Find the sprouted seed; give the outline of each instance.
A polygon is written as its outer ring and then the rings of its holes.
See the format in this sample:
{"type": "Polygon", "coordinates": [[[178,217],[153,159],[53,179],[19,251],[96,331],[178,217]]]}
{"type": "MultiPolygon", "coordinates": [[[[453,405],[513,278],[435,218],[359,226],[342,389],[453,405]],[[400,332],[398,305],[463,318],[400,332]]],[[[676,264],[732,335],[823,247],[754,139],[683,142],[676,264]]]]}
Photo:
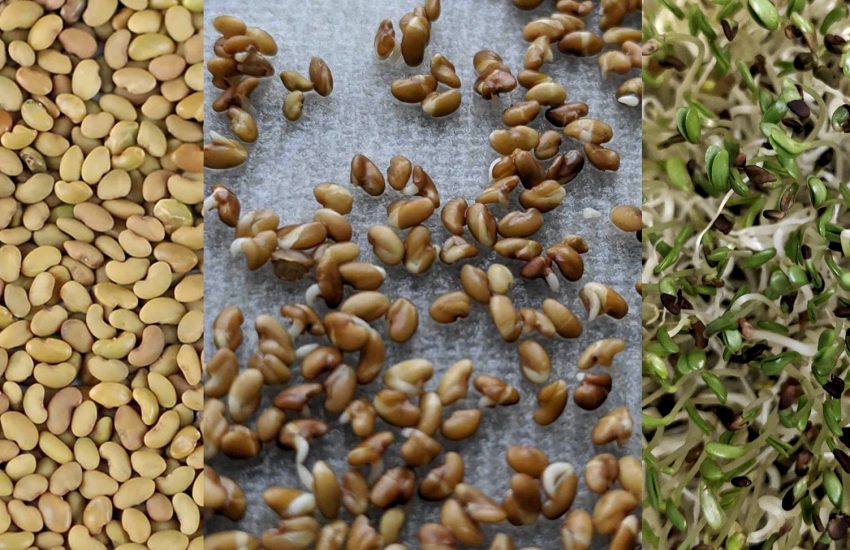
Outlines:
{"type": "Polygon", "coordinates": [[[847,505],[841,489],[848,486],[850,433],[845,386],[850,355],[850,185],[850,166],[847,159],[847,99],[850,51],[845,43],[849,17],[845,3],[757,0],[703,3],[651,1],[644,10],[644,157],[643,388],[643,430],[646,443],[643,545],[654,548],[825,548],[847,544],[847,505]]]}

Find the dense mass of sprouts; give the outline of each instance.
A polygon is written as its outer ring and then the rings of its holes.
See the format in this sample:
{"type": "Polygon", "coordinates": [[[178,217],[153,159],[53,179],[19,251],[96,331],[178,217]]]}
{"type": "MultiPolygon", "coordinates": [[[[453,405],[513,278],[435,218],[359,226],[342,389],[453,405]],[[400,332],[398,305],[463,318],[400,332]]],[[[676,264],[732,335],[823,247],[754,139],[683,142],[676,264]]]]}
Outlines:
{"type": "Polygon", "coordinates": [[[850,396],[845,388],[850,362],[850,98],[850,21],[846,2],[835,0],[794,0],[776,5],[770,0],[652,1],[644,5],[645,68],[644,131],[644,325],[643,392],[646,483],[643,544],[653,548],[848,548],[850,520],[850,396]]]}

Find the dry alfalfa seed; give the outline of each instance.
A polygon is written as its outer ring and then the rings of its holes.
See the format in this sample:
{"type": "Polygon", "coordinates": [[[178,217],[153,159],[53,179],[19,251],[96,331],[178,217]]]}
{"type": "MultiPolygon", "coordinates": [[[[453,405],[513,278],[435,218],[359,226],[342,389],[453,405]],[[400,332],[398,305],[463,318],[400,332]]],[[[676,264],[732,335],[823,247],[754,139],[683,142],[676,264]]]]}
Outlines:
{"type": "Polygon", "coordinates": [[[439,82],[452,88],[459,88],[461,84],[460,78],[458,76],[454,65],[446,56],[441,53],[437,53],[432,56],[430,70],[432,76],[439,82]]]}
{"type": "Polygon", "coordinates": [[[310,62],[309,69],[309,76],[315,90],[318,94],[325,97],[330,95],[333,89],[333,77],[330,69],[323,59],[317,57],[313,57],[310,62]]]}
{"type": "Polygon", "coordinates": [[[296,121],[301,117],[305,96],[303,92],[297,90],[288,93],[284,99],[282,111],[285,118],[290,121],[296,121]]]}

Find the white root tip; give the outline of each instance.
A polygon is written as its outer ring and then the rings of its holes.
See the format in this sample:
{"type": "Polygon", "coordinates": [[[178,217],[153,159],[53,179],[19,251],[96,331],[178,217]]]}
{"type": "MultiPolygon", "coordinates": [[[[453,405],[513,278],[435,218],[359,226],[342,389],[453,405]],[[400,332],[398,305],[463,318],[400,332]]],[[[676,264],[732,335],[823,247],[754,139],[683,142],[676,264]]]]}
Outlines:
{"type": "Polygon", "coordinates": [[[295,355],[297,359],[302,359],[311,353],[311,352],[320,347],[320,344],[316,343],[306,344],[301,346],[296,349],[295,355]]]}
{"type": "Polygon", "coordinates": [[[313,284],[306,290],[305,295],[305,301],[307,305],[312,306],[314,305],[317,299],[321,294],[321,292],[318,284],[313,284]]]}
{"type": "Polygon", "coordinates": [[[551,291],[556,292],[559,290],[560,286],[559,280],[557,276],[553,270],[549,270],[545,277],[545,279],[551,291]]]}

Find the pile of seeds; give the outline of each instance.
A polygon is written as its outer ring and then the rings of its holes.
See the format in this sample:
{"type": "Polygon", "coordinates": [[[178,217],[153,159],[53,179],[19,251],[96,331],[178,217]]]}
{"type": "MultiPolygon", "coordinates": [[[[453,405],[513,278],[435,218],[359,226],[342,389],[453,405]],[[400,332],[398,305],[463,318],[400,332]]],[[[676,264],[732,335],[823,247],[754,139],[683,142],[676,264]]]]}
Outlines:
{"type": "Polygon", "coordinates": [[[646,465],[645,542],[659,548],[818,548],[847,547],[849,523],[847,496],[850,479],[850,416],[846,386],[850,346],[850,196],[846,127],[850,75],[847,6],[840,2],[788,2],[781,9],[770,0],[749,0],[744,11],[738,3],[693,6],[683,2],[652,2],[646,9],[646,80],[652,91],[646,96],[644,184],[647,227],[644,233],[644,433],[647,440],[646,465]]]}
{"type": "MultiPolygon", "coordinates": [[[[403,273],[418,274],[459,264],[459,289],[436,299],[428,310],[432,320],[448,323],[469,315],[475,302],[487,309],[499,334],[506,342],[516,342],[517,368],[535,388],[537,407],[530,419],[543,426],[561,419],[570,399],[566,380],[551,378],[556,369],[545,348],[530,336],[576,338],[583,334],[583,321],[561,302],[549,297],[534,308],[516,308],[510,295],[515,273],[526,280],[543,279],[554,291],[560,287],[558,272],[568,281],[581,281],[588,244],[579,235],[567,235],[545,246],[532,238],[544,225],[545,214],[558,207],[566,195],[565,184],[577,176],[585,161],[581,151],[560,152],[560,132],[552,131],[543,138],[531,127],[535,144],[524,149],[503,143],[504,158],[495,164],[493,179],[472,204],[461,196],[445,201],[425,169],[402,155],[393,156],[385,171],[362,153],[352,157],[349,182],[370,197],[397,194],[377,223],[366,231],[376,262],[363,261],[356,237],[362,231],[347,220],[356,199],[347,188],[329,181],[313,187],[319,209],[293,223],[283,223],[275,209],[242,211],[237,195],[221,184],[214,185],[206,203],[234,233],[231,249],[250,269],[271,271],[284,282],[310,281],[303,302],[283,305],[279,317],[271,312],[254,317],[258,343],[240,367],[242,313],[235,307],[221,311],[214,324],[215,349],[206,365],[208,406],[203,429],[208,462],[206,491],[210,511],[238,521],[246,514],[245,495],[234,479],[215,471],[213,464],[232,465],[220,456],[236,459],[257,457],[265,444],[283,446],[302,486],[270,486],[262,498],[282,519],[262,534],[231,530],[207,538],[215,549],[237,544],[249,547],[406,548],[397,542],[407,514],[405,504],[415,498],[443,502],[439,522],[416,526],[422,548],[452,548],[485,543],[484,524],[534,525],[540,517],[563,520],[563,548],[588,548],[595,533],[609,537],[613,548],[632,548],[638,536],[641,475],[638,459],[601,454],[584,473],[586,485],[602,495],[592,513],[569,509],[578,491],[579,468],[563,462],[552,462],[535,447],[512,447],[507,458],[514,472],[504,499],[463,482],[464,459],[455,442],[469,439],[502,408],[534,396],[462,358],[432,383],[436,367],[420,356],[385,367],[389,346],[415,338],[421,314],[408,297],[385,295],[380,288],[387,277],[403,273]],[[347,453],[348,470],[335,470],[312,449],[340,423],[359,440],[347,453]],[[450,237],[435,244],[428,224],[436,211],[450,237]],[[501,258],[484,269],[473,264],[494,253],[501,258]],[[537,158],[553,159],[547,168],[537,158]],[[470,381],[477,394],[468,395],[470,381]]],[[[578,407],[591,411],[603,405],[616,382],[607,369],[626,342],[615,337],[589,343],[579,359],[583,372],[573,396],[578,407]]],[[[595,281],[584,284],[580,292],[589,322],[604,314],[618,320],[629,312],[625,299],[610,286],[595,281]]],[[[620,407],[598,414],[591,442],[597,446],[624,445],[633,434],[629,410],[620,407]]],[[[603,122],[585,119],[569,132],[592,146],[609,141],[613,134],[603,122]]],[[[552,117],[569,117],[574,106],[544,85],[531,97],[561,108],[552,117]]],[[[640,231],[640,217],[621,210],[612,216],[625,231],[640,231]]],[[[489,543],[491,548],[514,548],[509,535],[499,532],[489,543]]],[[[446,64],[436,55],[432,71],[446,64]]]]}
{"type": "Polygon", "coordinates": [[[67,548],[74,550],[143,547],[153,549],[201,549],[203,491],[198,474],[204,465],[195,418],[205,404],[200,386],[203,336],[202,217],[203,53],[201,0],[163,2],[90,0],[42,1],[0,2],[0,272],[0,549],[67,548]]]}

